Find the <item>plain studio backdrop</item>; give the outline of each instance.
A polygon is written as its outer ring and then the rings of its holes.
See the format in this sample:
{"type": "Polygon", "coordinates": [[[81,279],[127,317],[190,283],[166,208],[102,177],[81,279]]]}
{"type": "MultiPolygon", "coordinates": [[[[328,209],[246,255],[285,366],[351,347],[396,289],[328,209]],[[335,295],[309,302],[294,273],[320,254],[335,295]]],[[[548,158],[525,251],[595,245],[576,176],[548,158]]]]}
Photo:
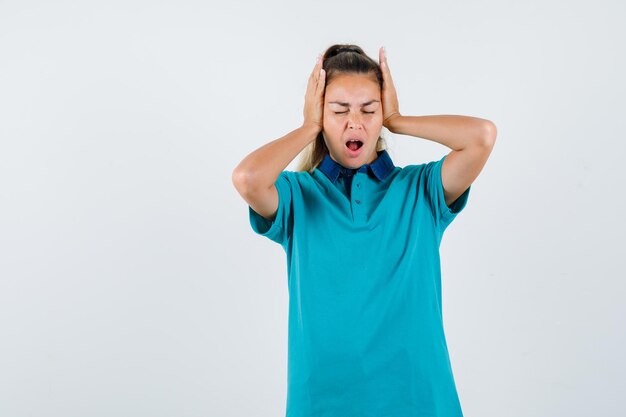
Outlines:
{"type": "MultiPolygon", "coordinates": [[[[231,171],[248,153],[300,126],[306,82],[318,54],[334,43],[356,43],[378,61],[378,47],[386,47],[403,115],[459,114],[490,119],[499,129],[494,151],[472,189],[467,206],[446,231],[441,245],[444,322],[457,389],[466,417],[622,416],[626,345],[623,322],[626,315],[624,190],[625,112],[625,6],[620,1],[593,1],[285,2],[145,1],[93,2],[0,1],[0,415],[4,417],[163,416],[283,416],[286,401],[288,300],[286,258],[281,246],[251,231],[247,205],[231,184],[231,171]]],[[[436,161],[451,150],[433,141],[385,132],[393,161],[400,166],[436,161]]]]}

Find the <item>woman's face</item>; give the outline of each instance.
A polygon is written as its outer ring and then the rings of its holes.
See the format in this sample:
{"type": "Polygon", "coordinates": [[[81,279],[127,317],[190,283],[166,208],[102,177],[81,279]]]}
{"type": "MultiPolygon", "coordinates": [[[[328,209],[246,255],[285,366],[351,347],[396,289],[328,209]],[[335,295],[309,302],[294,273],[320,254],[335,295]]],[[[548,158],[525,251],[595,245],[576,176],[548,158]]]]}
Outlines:
{"type": "Polygon", "coordinates": [[[380,87],[371,74],[362,74],[349,73],[336,75],[326,87],[324,100],[323,121],[323,136],[332,159],[347,168],[358,168],[363,165],[373,162],[377,157],[376,149],[377,143],[382,127],[383,118],[380,87]]]}

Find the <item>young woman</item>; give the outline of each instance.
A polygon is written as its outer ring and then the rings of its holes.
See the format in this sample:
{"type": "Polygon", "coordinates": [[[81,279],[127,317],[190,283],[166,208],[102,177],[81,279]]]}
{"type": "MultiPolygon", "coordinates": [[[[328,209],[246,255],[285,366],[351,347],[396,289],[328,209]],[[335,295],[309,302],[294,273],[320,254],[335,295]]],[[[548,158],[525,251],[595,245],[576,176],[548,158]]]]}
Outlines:
{"type": "Polygon", "coordinates": [[[444,231],[466,204],[471,185],[488,159],[496,138],[496,126],[489,120],[463,116],[402,116],[383,47],[379,50],[379,64],[354,45],[333,45],[319,58],[309,78],[305,97],[303,125],[284,136],[268,143],[246,156],[233,171],[233,184],[249,206],[249,220],[254,231],[282,245],[287,255],[289,300],[287,417],[400,417],[417,416],[458,417],[462,415],[447,348],[443,324],[439,248],[444,231]],[[383,126],[393,133],[433,140],[452,149],[438,161],[400,167],[393,164],[380,134],[383,126]],[[298,171],[285,171],[288,164],[304,150],[298,171]]]}

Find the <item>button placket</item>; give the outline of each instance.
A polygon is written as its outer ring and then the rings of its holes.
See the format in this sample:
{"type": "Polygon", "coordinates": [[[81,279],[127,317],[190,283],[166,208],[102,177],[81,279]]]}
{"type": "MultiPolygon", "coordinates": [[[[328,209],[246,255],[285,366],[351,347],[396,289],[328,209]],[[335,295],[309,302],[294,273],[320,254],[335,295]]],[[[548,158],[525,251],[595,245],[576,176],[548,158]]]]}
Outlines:
{"type": "Polygon", "coordinates": [[[360,191],[361,191],[361,181],[362,181],[361,177],[363,173],[358,172],[354,175],[353,180],[353,182],[356,188],[352,190],[352,195],[354,203],[358,205],[362,204],[362,199],[360,191]]]}

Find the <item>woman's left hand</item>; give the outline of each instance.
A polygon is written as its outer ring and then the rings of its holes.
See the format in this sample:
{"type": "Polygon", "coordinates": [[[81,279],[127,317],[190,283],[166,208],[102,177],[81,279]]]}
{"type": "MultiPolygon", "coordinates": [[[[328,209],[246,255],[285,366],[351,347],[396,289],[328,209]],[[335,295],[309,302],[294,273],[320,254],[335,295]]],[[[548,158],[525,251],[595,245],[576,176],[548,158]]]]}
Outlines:
{"type": "Polygon", "coordinates": [[[396,91],[393,82],[389,68],[387,63],[387,59],[384,47],[381,47],[379,51],[379,64],[383,77],[383,86],[381,94],[383,113],[383,126],[393,132],[391,125],[391,121],[397,117],[401,116],[399,112],[399,105],[396,91]]]}

